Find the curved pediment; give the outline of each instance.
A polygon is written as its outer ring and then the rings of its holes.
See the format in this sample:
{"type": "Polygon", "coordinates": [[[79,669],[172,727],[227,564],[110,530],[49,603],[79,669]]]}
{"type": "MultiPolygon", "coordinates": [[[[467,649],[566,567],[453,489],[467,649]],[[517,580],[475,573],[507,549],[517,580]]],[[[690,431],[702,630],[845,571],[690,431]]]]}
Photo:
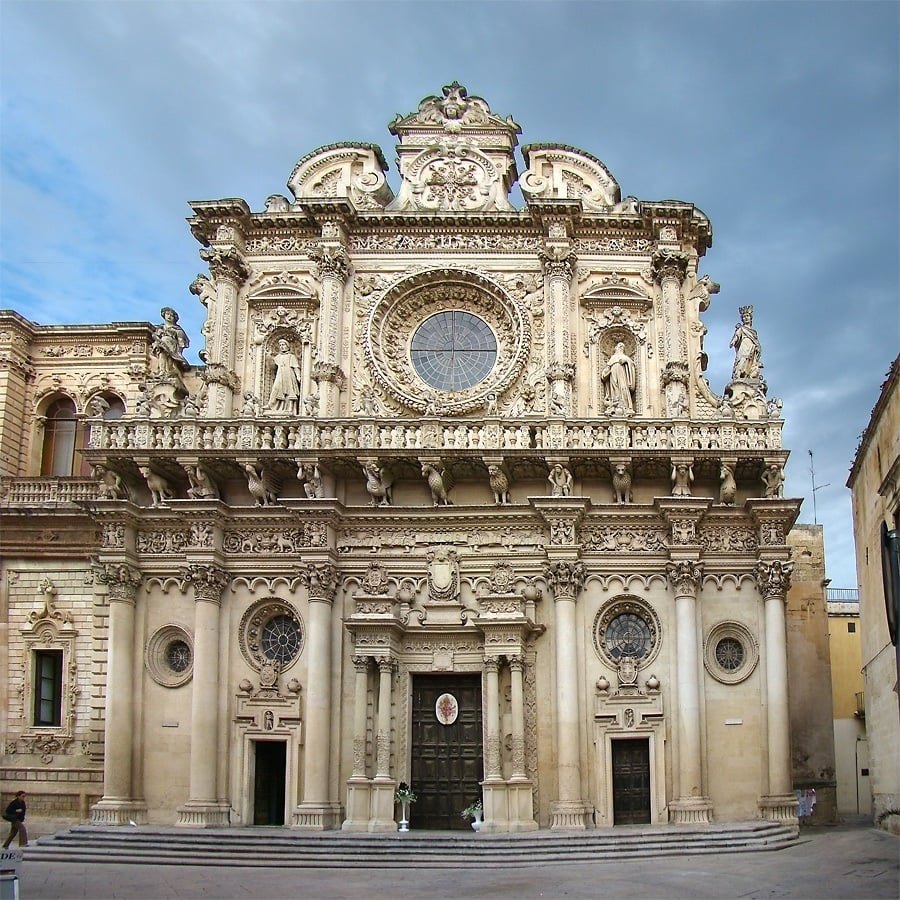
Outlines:
{"type": "Polygon", "coordinates": [[[388,168],[381,150],[377,145],[368,143],[337,143],[324,146],[303,157],[296,165],[286,184],[298,202],[307,199],[330,199],[347,198],[360,210],[380,209],[391,201],[393,194],[385,179],[384,173],[388,168]]]}
{"type": "Polygon", "coordinates": [[[524,195],[528,201],[558,199],[581,200],[584,210],[590,212],[608,210],[622,199],[618,183],[603,163],[595,157],[577,148],[559,144],[530,144],[522,147],[522,152],[528,167],[519,180],[524,195]]]}

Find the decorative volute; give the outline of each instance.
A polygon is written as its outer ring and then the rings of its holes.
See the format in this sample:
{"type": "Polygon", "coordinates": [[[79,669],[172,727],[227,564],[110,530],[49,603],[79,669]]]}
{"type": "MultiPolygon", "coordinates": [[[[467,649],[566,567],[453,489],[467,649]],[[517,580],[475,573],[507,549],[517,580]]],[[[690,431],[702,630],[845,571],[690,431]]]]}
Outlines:
{"type": "MultiPolygon", "coordinates": [[[[608,211],[622,199],[619,185],[604,164],[594,156],[576,148],[560,144],[539,143],[522,146],[522,152],[528,167],[520,179],[520,186],[527,201],[546,200],[580,200],[586,212],[608,211]]],[[[637,213],[636,203],[634,208],[620,211],[637,213]]]]}
{"type": "Polygon", "coordinates": [[[393,194],[385,179],[384,173],[388,167],[381,150],[377,145],[368,143],[335,143],[320,148],[308,154],[297,163],[286,184],[297,201],[348,198],[358,210],[382,209],[392,198],[393,194]]]}
{"type": "Polygon", "coordinates": [[[455,81],[443,88],[442,96],[429,96],[422,100],[417,111],[405,117],[398,116],[389,124],[390,132],[398,137],[398,166],[403,180],[399,192],[387,209],[393,210],[474,212],[512,210],[508,194],[517,177],[514,149],[521,129],[509,116],[504,120],[492,113],[487,103],[480,97],[468,95],[467,89],[455,81]]]}

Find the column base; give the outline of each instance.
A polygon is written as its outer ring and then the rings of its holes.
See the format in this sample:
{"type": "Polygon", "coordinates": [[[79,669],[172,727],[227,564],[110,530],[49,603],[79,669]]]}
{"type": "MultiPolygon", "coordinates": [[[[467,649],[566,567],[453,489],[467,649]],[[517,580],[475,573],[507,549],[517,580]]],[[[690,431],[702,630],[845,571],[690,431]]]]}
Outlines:
{"type": "Polygon", "coordinates": [[[706,824],[712,821],[712,813],[713,807],[711,801],[704,797],[691,797],[674,800],[669,803],[670,821],[675,824],[706,824]]]}
{"type": "Polygon", "coordinates": [[[592,826],[593,807],[584,801],[564,801],[558,800],[551,803],[550,827],[551,831],[575,830],[582,831],[592,826]]]}
{"type": "Polygon", "coordinates": [[[143,825],[147,824],[147,810],[146,805],[143,801],[103,798],[90,808],[90,824],[95,825],[114,826],[143,825]]]}
{"type": "Polygon", "coordinates": [[[341,825],[341,830],[348,832],[367,832],[370,818],[370,780],[364,776],[352,776],[347,783],[347,802],[346,807],[347,817],[341,825]]]}
{"type": "Polygon", "coordinates": [[[298,830],[318,831],[333,830],[340,828],[342,817],[342,811],[340,803],[311,801],[301,803],[295,808],[292,814],[293,821],[291,828],[298,830]]]}
{"type": "Polygon", "coordinates": [[[393,779],[383,776],[376,776],[371,785],[371,816],[366,831],[373,833],[394,832],[398,831],[398,824],[394,817],[396,783],[393,779]]]}
{"type": "Polygon", "coordinates": [[[177,808],[178,818],[175,823],[176,827],[207,828],[230,827],[230,808],[229,804],[201,801],[190,801],[177,808]]]}
{"type": "Polygon", "coordinates": [[[781,795],[765,795],[759,798],[758,805],[762,818],[767,820],[781,823],[788,826],[799,827],[798,810],[798,802],[796,796],[792,793],[781,795]]]}
{"type": "Polygon", "coordinates": [[[483,822],[478,830],[481,833],[507,833],[509,829],[509,797],[506,782],[499,778],[490,777],[481,782],[483,801],[483,822]]]}

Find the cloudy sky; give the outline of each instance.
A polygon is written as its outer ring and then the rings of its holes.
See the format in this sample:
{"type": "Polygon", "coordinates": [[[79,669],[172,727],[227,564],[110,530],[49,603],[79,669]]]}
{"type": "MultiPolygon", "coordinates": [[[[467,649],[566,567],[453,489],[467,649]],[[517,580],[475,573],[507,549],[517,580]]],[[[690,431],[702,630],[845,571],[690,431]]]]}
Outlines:
{"type": "Polygon", "coordinates": [[[856,585],[847,479],[849,464],[889,364],[900,348],[900,286],[898,282],[898,110],[900,5],[894,2],[387,2],[182,2],[1,0],[0,10],[0,80],[2,156],[0,303],[39,323],[157,320],[162,304],[177,307],[197,349],[202,308],[186,287],[203,267],[185,221],[188,200],[242,197],[257,211],[270,193],[282,193],[294,163],[314,147],[340,140],[374,141],[394,160],[387,122],[455,78],[523,126],[522,142],[561,142],[581,147],[603,160],[627,195],[694,202],[712,218],[715,242],[700,266],[723,286],[705,317],[712,389],[720,392],[729,378],[734,353],[727,348],[740,305],[754,304],[770,395],[784,398],[785,445],[792,450],[785,493],[805,497],[801,521],[813,522],[809,450],[814,451],[817,521],[825,526],[827,572],[834,586],[856,585]]]}

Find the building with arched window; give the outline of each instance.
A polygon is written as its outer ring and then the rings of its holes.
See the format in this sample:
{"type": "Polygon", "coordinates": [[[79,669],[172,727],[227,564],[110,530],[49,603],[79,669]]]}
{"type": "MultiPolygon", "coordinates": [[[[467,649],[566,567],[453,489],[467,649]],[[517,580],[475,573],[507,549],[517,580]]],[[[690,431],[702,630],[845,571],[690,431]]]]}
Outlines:
{"type": "Polygon", "coordinates": [[[9,312],[0,317],[0,390],[5,624],[2,771],[3,785],[27,784],[34,813],[113,824],[147,821],[197,826],[284,824],[300,829],[395,830],[395,789],[406,781],[419,797],[411,810],[414,827],[466,828],[459,811],[480,799],[487,830],[578,829],[630,823],[686,823],[763,818],[794,825],[785,605],[792,567],[788,540],[800,501],[783,498],[782,404],[767,394],[752,307],[744,307],[730,347],[704,347],[703,314],[720,287],[699,269],[712,237],[710,219],[690,202],[623,197],[615,177],[597,157],[562,143],[518,146],[519,126],[455,82],[389,124],[397,140],[399,187],[394,194],[381,148],[365,143],[333,143],[303,156],[288,177],[289,196],[274,194],[255,207],[234,199],[193,202],[190,226],[208,270],[189,289],[206,310],[202,366],[186,360],[189,337],[168,305],[158,325],[40,326],[9,312]],[[734,354],[732,378],[718,393],[703,376],[707,353],[734,354]],[[525,200],[519,209],[509,199],[515,182],[525,200]]]}

